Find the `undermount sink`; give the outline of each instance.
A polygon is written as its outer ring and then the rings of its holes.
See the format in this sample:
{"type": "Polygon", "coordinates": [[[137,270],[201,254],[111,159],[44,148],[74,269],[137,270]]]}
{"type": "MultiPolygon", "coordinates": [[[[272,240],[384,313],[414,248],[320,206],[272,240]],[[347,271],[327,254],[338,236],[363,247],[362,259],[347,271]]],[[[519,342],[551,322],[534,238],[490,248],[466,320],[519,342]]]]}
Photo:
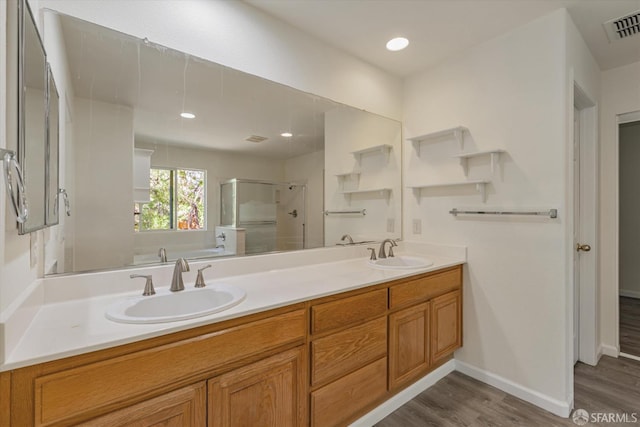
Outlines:
{"type": "Polygon", "coordinates": [[[369,265],[375,268],[386,269],[405,269],[424,268],[433,265],[433,261],[429,259],[415,256],[395,256],[393,257],[383,258],[375,260],[368,260],[369,265]]]}
{"type": "Polygon", "coordinates": [[[159,289],[156,295],[150,296],[142,296],[130,298],[115,303],[108,308],[105,315],[109,320],[122,323],[161,323],[196,318],[225,310],[234,306],[241,302],[247,296],[243,290],[234,286],[222,284],[208,285],[204,288],[192,288],[177,292],[171,292],[167,289],[159,289]]]}

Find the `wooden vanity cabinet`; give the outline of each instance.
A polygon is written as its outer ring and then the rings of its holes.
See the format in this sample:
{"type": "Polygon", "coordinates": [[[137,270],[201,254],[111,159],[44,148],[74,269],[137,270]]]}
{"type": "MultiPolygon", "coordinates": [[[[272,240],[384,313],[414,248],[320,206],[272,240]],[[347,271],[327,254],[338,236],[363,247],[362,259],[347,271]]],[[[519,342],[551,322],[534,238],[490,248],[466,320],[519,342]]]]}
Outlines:
{"type": "Polygon", "coordinates": [[[303,426],[324,427],[347,425],[447,361],[462,343],[462,265],[348,292],[107,349],[0,373],[0,427],[91,425],[96,426],[152,425],[225,427],[236,426],[303,426]]]}
{"type": "MultiPolygon", "coordinates": [[[[273,356],[286,354],[292,348],[303,347],[306,342],[307,314],[305,304],[296,304],[285,308],[201,327],[109,349],[11,371],[11,426],[59,426],[74,425],[112,416],[119,420],[122,413],[144,414],[145,407],[154,407],[157,400],[186,387],[219,377],[273,356]]],[[[289,385],[295,393],[304,395],[307,391],[294,382],[306,377],[305,362],[298,362],[289,367],[297,370],[289,385]]],[[[205,425],[207,418],[206,405],[194,404],[193,408],[203,407],[202,416],[191,416],[191,420],[205,420],[192,425],[205,425]]],[[[188,418],[184,415],[171,420],[169,425],[188,418]]],[[[207,390],[204,386],[202,395],[206,397],[207,390]]],[[[261,371],[262,378],[267,376],[261,371]]]]}
{"type": "Polygon", "coordinates": [[[389,390],[397,391],[414,382],[452,357],[453,352],[462,345],[462,300],[461,296],[462,278],[462,267],[455,267],[446,270],[403,280],[389,286],[389,390]]]}

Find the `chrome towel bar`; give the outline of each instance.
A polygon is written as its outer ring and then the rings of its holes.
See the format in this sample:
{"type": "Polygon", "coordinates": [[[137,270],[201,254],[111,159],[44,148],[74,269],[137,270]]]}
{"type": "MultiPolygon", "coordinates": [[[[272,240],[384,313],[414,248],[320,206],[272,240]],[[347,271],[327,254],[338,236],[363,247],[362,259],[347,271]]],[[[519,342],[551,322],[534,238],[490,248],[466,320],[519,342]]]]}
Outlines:
{"type": "Polygon", "coordinates": [[[359,214],[365,217],[366,213],[366,209],[362,209],[360,210],[332,210],[334,211],[327,210],[323,211],[324,215],[326,216],[330,215],[351,214],[359,214]]]}
{"type": "Polygon", "coordinates": [[[474,211],[468,210],[459,210],[456,208],[454,208],[448,212],[454,216],[461,215],[517,215],[540,216],[547,216],[554,219],[558,217],[558,209],[552,209],[544,211],[525,211],[491,210],[478,210],[474,211]]]}
{"type": "Polygon", "coordinates": [[[4,149],[0,149],[0,158],[4,163],[3,167],[7,192],[11,200],[16,217],[17,223],[24,223],[28,217],[28,212],[26,196],[26,192],[24,184],[22,168],[17,159],[15,152],[4,149]],[[12,167],[15,172],[16,182],[16,187],[14,190],[13,181],[13,173],[11,169],[12,167]]]}

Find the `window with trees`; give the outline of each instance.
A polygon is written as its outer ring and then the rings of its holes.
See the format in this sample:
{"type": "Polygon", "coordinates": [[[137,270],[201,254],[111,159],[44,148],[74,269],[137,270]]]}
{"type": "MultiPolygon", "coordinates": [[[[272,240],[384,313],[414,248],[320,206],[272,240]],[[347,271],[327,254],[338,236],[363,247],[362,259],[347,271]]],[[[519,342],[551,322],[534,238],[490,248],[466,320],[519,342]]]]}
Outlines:
{"type": "Polygon", "coordinates": [[[205,179],[206,175],[205,171],[199,170],[177,169],[150,169],[150,201],[146,203],[134,203],[134,231],[171,230],[202,230],[206,229],[205,219],[206,215],[205,179]]]}

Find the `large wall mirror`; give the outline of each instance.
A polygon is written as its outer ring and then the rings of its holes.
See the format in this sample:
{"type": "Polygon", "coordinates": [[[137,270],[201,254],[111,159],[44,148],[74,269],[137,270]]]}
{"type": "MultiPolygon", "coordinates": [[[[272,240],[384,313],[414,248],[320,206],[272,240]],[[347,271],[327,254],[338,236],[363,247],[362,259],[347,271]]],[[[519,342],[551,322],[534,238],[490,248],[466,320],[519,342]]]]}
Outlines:
{"type": "Polygon", "coordinates": [[[401,123],[366,112],[142,40],[79,19],[47,10],[47,20],[56,22],[58,47],[47,46],[51,60],[64,62],[67,76],[55,76],[63,103],[65,134],[61,139],[65,167],[60,172],[73,206],[71,216],[64,221],[64,252],[56,255],[57,273],[129,267],[174,260],[178,257],[194,258],[232,256],[332,246],[348,242],[340,237],[349,233],[355,242],[401,237],[401,123]]]}
{"type": "Polygon", "coordinates": [[[46,164],[47,138],[46,121],[47,99],[47,65],[44,47],[36,26],[33,15],[26,1],[20,1],[18,11],[19,50],[18,73],[18,85],[19,89],[18,98],[19,120],[18,157],[20,163],[23,167],[28,217],[25,221],[19,224],[19,232],[22,234],[40,229],[45,227],[46,197],[46,164]]]}

